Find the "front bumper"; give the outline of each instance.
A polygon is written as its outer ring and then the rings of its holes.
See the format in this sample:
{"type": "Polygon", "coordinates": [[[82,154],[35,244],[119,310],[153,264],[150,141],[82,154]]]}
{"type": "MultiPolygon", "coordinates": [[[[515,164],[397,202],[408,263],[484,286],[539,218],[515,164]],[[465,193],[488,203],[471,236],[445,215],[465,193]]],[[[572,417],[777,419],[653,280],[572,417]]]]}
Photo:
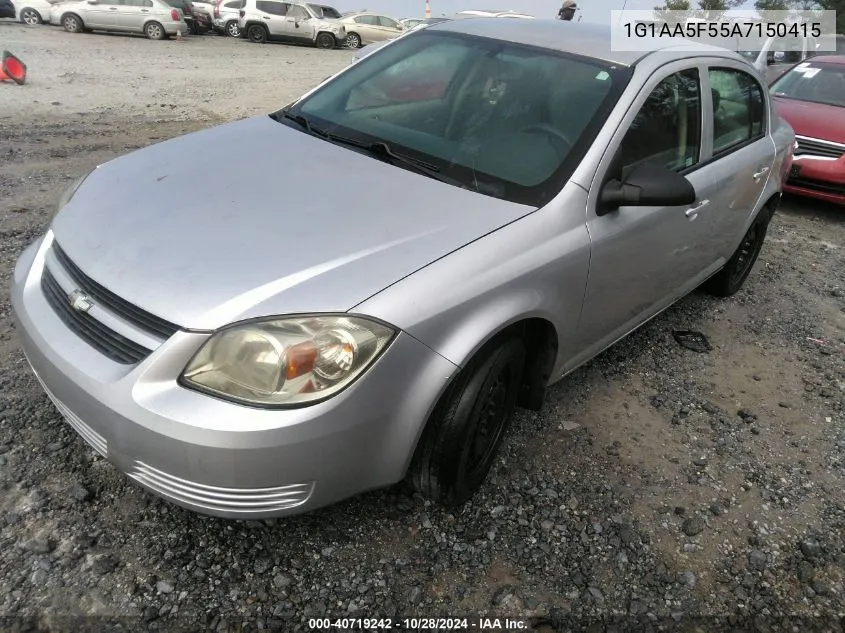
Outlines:
{"type": "Polygon", "coordinates": [[[22,253],[13,276],[12,302],[20,343],[33,370],[67,422],[94,448],[141,486],[176,504],[204,514],[228,518],[264,518],[303,513],[344,499],[361,492],[393,484],[403,477],[425,420],[456,367],[410,336],[402,332],[368,371],[343,392],[324,402],[297,409],[278,411],[256,409],[222,401],[179,386],[175,380],[187,361],[207,338],[209,333],[179,331],[136,366],[120,365],[106,358],[66,327],[44,297],[40,284],[46,248],[52,238],[49,234],[22,253]]]}
{"type": "Polygon", "coordinates": [[[793,159],[790,175],[782,187],[785,192],[827,201],[836,204],[845,205],[845,155],[836,160],[827,160],[808,157],[797,157],[793,159]]]}

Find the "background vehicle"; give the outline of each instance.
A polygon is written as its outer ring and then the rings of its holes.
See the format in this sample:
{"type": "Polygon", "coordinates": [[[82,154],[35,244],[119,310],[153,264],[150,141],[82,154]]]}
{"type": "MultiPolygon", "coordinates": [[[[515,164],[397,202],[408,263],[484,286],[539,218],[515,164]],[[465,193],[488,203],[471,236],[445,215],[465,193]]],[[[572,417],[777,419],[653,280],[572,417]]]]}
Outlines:
{"type": "Polygon", "coordinates": [[[340,46],[345,42],[346,32],[341,21],[319,18],[307,3],[295,2],[282,2],[278,0],[245,0],[243,7],[239,11],[238,25],[242,36],[257,44],[272,41],[309,44],[319,48],[328,49],[340,46]]]}
{"type": "Polygon", "coordinates": [[[33,25],[44,23],[49,23],[51,6],[58,0],[19,0],[15,3],[16,17],[23,23],[33,25]]]}
{"type": "Polygon", "coordinates": [[[83,0],[57,4],[51,12],[51,24],[55,19],[67,32],[99,31],[142,33],[151,39],[164,39],[179,32],[187,33],[187,24],[180,11],[162,0],[83,0]]]}
{"type": "Polygon", "coordinates": [[[0,18],[16,18],[16,10],[14,5],[11,0],[0,0],[0,18]]]}
{"type": "Polygon", "coordinates": [[[220,32],[232,37],[240,37],[240,28],[238,24],[239,16],[239,10],[243,7],[244,0],[216,0],[213,9],[213,26],[216,31],[220,32]]]}
{"type": "Polygon", "coordinates": [[[845,56],[814,56],[795,66],[773,83],[771,90],[776,111],[795,129],[797,146],[788,178],[783,191],[845,205],[845,56]]]}
{"type": "Polygon", "coordinates": [[[399,21],[385,15],[365,12],[359,12],[343,15],[342,21],[346,27],[347,35],[346,44],[351,48],[355,49],[370,43],[384,41],[396,38],[407,30],[399,21]]]}
{"type": "MultiPolygon", "coordinates": [[[[368,55],[374,52],[390,42],[394,41],[399,38],[395,38],[390,40],[385,40],[369,44],[360,48],[357,48],[353,54],[353,58],[350,63],[356,63],[368,55]]],[[[398,37],[402,37],[433,24],[448,21],[449,18],[432,18],[428,19],[417,20],[415,25],[407,28],[405,32],[398,37]]]]}
{"type": "Polygon", "coordinates": [[[182,18],[187,25],[187,33],[195,34],[199,33],[198,23],[193,13],[194,13],[192,0],[163,0],[170,6],[180,11],[182,18]]]}

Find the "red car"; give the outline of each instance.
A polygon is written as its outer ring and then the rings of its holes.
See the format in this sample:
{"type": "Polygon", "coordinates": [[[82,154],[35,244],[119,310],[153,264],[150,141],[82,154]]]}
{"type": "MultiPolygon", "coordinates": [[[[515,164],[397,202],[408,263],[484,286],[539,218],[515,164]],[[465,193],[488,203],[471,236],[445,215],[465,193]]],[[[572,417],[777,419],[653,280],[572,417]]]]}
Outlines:
{"type": "Polygon", "coordinates": [[[784,186],[784,191],[845,205],[845,55],[827,55],[813,57],[795,66],[775,81],[770,88],[777,111],[795,130],[797,146],[788,178],[784,186]]]}

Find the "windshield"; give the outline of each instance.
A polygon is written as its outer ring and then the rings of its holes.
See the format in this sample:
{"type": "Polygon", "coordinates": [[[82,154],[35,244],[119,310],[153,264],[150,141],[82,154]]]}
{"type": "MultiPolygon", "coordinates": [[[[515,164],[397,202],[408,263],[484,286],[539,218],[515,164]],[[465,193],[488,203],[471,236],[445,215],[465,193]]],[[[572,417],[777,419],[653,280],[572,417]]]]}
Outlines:
{"type": "Polygon", "coordinates": [[[386,143],[396,153],[432,165],[444,178],[468,189],[517,202],[540,206],[556,195],[582,157],[627,82],[630,72],[597,60],[502,41],[424,29],[400,39],[367,57],[293,106],[288,113],[306,117],[317,130],[367,143],[386,143]]]}
{"type": "Polygon", "coordinates": [[[804,62],[789,71],[772,85],[771,91],[775,96],[803,101],[821,103],[845,108],[845,65],[831,64],[820,62],[804,62]]]}

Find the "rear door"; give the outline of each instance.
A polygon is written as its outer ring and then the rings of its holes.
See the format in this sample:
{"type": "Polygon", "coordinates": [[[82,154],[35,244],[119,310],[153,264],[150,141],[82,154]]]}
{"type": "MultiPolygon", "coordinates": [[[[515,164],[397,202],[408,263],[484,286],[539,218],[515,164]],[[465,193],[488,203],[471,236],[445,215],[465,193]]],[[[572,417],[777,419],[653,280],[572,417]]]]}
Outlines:
{"type": "Polygon", "coordinates": [[[258,10],[262,20],[265,24],[271,37],[278,38],[285,38],[287,26],[285,19],[288,4],[274,0],[256,0],[256,9],[258,10]]]}
{"type": "Polygon", "coordinates": [[[141,32],[145,23],[148,18],[153,5],[152,0],[119,0],[120,4],[118,7],[118,24],[121,30],[137,32],[141,32]]]}
{"type": "Polygon", "coordinates": [[[714,233],[724,238],[722,256],[726,259],[731,255],[744,233],[749,218],[756,208],[772,171],[776,156],[775,146],[768,132],[769,122],[764,89],[760,82],[740,65],[729,60],[713,60],[707,67],[704,80],[710,97],[707,115],[708,143],[712,148],[710,162],[714,177],[720,184],[712,199],[707,218],[714,233]]]}
{"type": "Polygon", "coordinates": [[[354,18],[355,24],[355,29],[362,38],[362,43],[366,44],[378,41],[382,41],[381,33],[378,29],[379,25],[377,16],[369,15],[362,15],[354,18]]]}

